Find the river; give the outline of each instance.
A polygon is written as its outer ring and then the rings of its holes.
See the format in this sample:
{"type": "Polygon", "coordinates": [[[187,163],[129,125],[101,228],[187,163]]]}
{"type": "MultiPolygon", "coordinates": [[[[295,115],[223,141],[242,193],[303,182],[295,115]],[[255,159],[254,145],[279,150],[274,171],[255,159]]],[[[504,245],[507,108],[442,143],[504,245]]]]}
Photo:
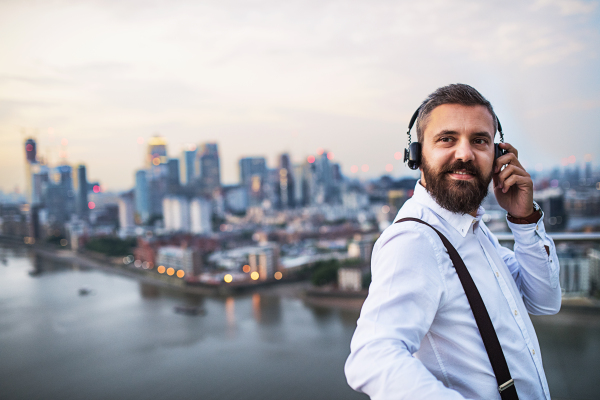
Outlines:
{"type": "MultiPolygon", "coordinates": [[[[225,297],[192,296],[142,283],[134,279],[95,270],[79,268],[76,264],[45,260],[23,248],[0,248],[7,261],[5,265],[0,264],[0,399],[167,399],[239,400],[368,399],[363,395],[354,392],[346,385],[343,370],[358,312],[309,306],[283,287],[250,294],[225,297]],[[173,313],[176,305],[198,305],[206,311],[206,315],[190,316],[173,313]],[[81,287],[90,287],[91,293],[85,297],[78,294],[81,287]],[[36,266],[41,273],[32,277],[28,272],[36,266]]],[[[553,399],[589,400],[600,398],[600,312],[566,307],[558,316],[533,318],[544,356],[544,363],[553,399]]]]}

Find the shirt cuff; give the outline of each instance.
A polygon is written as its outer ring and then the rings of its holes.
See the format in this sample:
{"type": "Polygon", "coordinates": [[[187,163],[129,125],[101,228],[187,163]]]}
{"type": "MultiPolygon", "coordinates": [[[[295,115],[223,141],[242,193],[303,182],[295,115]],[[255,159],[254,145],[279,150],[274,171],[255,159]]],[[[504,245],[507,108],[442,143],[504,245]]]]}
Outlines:
{"type": "Polygon", "coordinates": [[[542,210],[542,215],[537,223],[527,224],[517,224],[510,222],[507,218],[507,223],[513,234],[515,241],[516,242],[529,245],[541,240],[545,245],[550,247],[551,243],[546,234],[545,227],[543,221],[544,214],[542,210]]]}

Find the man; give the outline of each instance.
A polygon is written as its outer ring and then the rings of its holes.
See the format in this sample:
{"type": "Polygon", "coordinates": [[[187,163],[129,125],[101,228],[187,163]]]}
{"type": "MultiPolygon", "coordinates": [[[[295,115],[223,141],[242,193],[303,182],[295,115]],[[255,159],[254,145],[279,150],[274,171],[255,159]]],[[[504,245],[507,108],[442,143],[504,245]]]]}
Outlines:
{"type": "MultiPolygon", "coordinates": [[[[550,399],[537,338],[528,314],[553,314],[559,312],[561,301],[558,260],[553,242],[545,233],[541,211],[534,208],[532,180],[519,161],[517,150],[508,143],[499,145],[508,152],[494,161],[494,140],[497,122],[492,106],[479,92],[467,85],[458,84],[439,88],[422,103],[417,122],[417,135],[422,147],[421,176],[413,195],[398,213],[396,220],[408,217],[421,219],[440,231],[458,251],[479,291],[496,332],[520,399],[550,399]],[[515,237],[514,252],[501,246],[481,220],[484,210],[480,207],[493,178],[496,200],[507,212],[508,225],[515,237]]],[[[372,282],[358,321],[345,371],[349,385],[375,399],[500,399],[498,385],[466,295],[442,241],[431,227],[415,222],[394,223],[383,232],[375,245],[372,258],[372,282]]]]}

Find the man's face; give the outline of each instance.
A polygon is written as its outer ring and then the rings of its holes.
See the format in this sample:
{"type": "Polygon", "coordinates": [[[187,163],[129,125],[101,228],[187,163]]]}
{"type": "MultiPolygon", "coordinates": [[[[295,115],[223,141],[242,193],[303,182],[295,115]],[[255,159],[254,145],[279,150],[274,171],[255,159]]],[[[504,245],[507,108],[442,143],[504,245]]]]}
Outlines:
{"type": "Polygon", "coordinates": [[[463,214],[475,212],[487,194],[492,175],[494,156],[494,118],[484,106],[466,106],[455,104],[445,104],[435,108],[430,114],[423,134],[422,147],[421,182],[440,206],[450,211],[463,214]]]}

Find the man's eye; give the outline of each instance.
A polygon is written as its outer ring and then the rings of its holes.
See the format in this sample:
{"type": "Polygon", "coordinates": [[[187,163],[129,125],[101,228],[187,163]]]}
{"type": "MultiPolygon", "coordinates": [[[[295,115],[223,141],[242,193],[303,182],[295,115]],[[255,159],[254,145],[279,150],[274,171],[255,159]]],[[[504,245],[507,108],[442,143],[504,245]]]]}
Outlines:
{"type": "Polygon", "coordinates": [[[475,139],[474,143],[475,142],[477,144],[486,144],[487,142],[487,140],[485,139],[475,139]]]}
{"type": "Polygon", "coordinates": [[[449,142],[453,139],[450,137],[441,137],[439,140],[439,141],[444,142],[449,142]]]}

